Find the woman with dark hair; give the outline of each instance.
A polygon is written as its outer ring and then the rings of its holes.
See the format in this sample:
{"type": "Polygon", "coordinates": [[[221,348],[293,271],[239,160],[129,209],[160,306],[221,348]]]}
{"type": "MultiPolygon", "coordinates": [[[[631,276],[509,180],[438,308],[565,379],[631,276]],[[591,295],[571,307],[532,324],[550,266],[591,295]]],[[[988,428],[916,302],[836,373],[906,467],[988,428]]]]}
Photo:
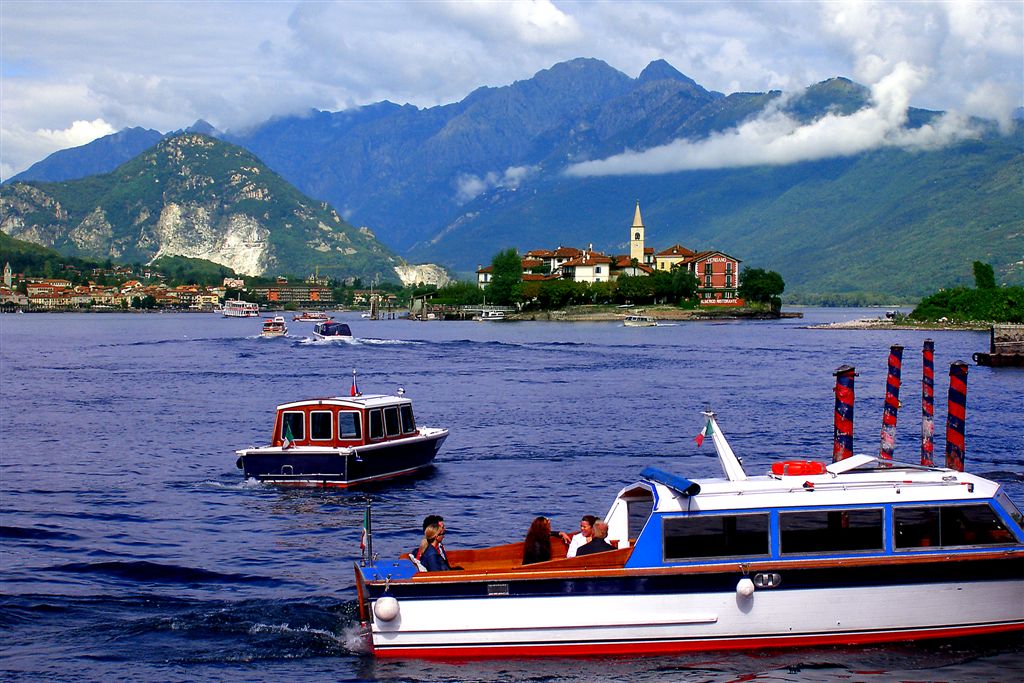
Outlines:
{"type": "Polygon", "coordinates": [[[551,552],[550,539],[552,535],[550,520],[543,516],[538,516],[533,521],[524,542],[523,565],[551,560],[551,552]]]}

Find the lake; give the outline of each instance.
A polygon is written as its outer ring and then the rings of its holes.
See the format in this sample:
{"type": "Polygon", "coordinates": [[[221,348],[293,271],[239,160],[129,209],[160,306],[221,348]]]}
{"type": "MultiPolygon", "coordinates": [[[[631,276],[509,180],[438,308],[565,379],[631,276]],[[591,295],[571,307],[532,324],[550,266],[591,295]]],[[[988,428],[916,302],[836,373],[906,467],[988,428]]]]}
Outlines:
{"type": "MultiPolygon", "coordinates": [[[[805,309],[803,320],[698,322],[633,329],[616,323],[366,321],[345,312],[356,338],[352,343],[312,342],[312,323],[290,322],[287,338],[261,339],[259,319],[226,319],[214,314],[0,314],[0,675],[6,680],[369,680],[696,681],[1003,680],[1024,669],[1024,640],[1019,637],[864,648],[828,648],[752,653],[713,653],[638,659],[488,661],[463,664],[376,661],[360,649],[356,631],[353,561],[357,560],[364,499],[374,500],[374,550],[393,557],[419,543],[421,518],[431,512],[445,516],[449,549],[520,541],[533,517],[548,514],[557,529],[573,530],[582,514],[604,515],[616,492],[649,464],[688,477],[721,476],[714,448],[693,442],[710,408],[748,472],[763,472],[775,459],[831,459],[834,370],[844,364],[856,366],[855,451],[878,452],[889,346],[906,346],[895,458],[919,461],[921,342],[935,339],[936,462],[943,463],[948,365],[989,347],[984,331],[806,330],[808,324],[882,316],[881,309],[805,309]],[[431,472],[365,491],[283,491],[241,481],[234,449],[268,442],[277,403],[348,393],[354,368],[363,393],[394,393],[400,385],[413,400],[419,425],[448,427],[451,432],[431,472]]],[[[1017,504],[1024,507],[1024,370],[971,366],[968,382],[966,456],[968,470],[1001,482],[1017,504]]]]}

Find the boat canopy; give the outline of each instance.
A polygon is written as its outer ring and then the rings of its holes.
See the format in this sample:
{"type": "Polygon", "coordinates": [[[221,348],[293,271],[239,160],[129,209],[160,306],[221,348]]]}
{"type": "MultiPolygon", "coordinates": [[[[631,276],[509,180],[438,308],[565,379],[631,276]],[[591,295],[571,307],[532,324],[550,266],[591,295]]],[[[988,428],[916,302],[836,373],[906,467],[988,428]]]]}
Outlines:
{"type": "Polygon", "coordinates": [[[659,483],[664,485],[675,491],[683,496],[690,497],[698,495],[701,489],[699,484],[685,478],[664,471],[653,467],[646,467],[640,474],[642,478],[654,483],[659,483]]]}

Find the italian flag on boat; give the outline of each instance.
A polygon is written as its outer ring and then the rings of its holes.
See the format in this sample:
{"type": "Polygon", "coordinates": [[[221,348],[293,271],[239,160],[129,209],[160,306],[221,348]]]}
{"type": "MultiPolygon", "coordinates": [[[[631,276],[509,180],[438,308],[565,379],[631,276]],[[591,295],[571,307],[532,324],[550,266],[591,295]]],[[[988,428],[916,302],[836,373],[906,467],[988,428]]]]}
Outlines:
{"type": "Polygon", "coordinates": [[[285,420],[283,439],[282,449],[287,449],[291,448],[294,444],[294,438],[289,423],[285,420]]]}
{"type": "Polygon", "coordinates": [[[698,446],[702,446],[705,437],[713,435],[713,429],[712,422],[709,418],[706,423],[706,424],[702,431],[694,438],[698,446]]]}
{"type": "Polygon", "coordinates": [[[370,514],[369,507],[367,507],[364,513],[364,517],[360,543],[360,550],[365,552],[367,546],[369,523],[370,525],[370,514]]]}

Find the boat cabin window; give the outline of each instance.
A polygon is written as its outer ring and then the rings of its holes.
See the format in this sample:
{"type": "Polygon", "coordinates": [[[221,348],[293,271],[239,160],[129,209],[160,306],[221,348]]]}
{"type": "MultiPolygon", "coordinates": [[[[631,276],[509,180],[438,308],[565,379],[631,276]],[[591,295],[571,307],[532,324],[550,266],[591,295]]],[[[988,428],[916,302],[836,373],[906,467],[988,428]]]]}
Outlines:
{"type": "Polygon", "coordinates": [[[403,434],[409,434],[416,431],[416,427],[411,404],[404,404],[400,406],[402,428],[403,434]]]}
{"type": "Polygon", "coordinates": [[[339,411],[338,416],[338,438],[344,440],[361,439],[361,434],[360,412],[356,411],[339,411]]]}
{"type": "Polygon", "coordinates": [[[311,440],[332,440],[333,436],[332,413],[329,411],[315,411],[310,413],[310,436],[311,440]]]}
{"type": "Polygon", "coordinates": [[[781,554],[799,554],[883,550],[883,515],[881,509],[851,509],[847,510],[817,510],[780,513],[779,519],[781,554]]]}
{"type": "Polygon", "coordinates": [[[911,506],[894,508],[895,548],[901,550],[936,547],[969,546],[994,544],[1019,543],[1001,521],[993,509],[987,503],[966,505],[933,506],[927,507],[911,506]]]}
{"type": "Polygon", "coordinates": [[[748,557],[765,556],[769,555],[769,515],[764,513],[733,515],[699,515],[672,517],[665,517],[663,521],[664,557],[665,561],[707,558],[748,557]]]}
{"type": "Polygon", "coordinates": [[[393,407],[388,407],[383,409],[385,429],[388,437],[398,436],[401,432],[399,418],[399,411],[397,406],[393,407]]]}
{"type": "Polygon", "coordinates": [[[282,414],[281,437],[284,440],[290,430],[293,441],[299,441],[305,439],[305,416],[303,412],[285,412],[282,414]]]}
{"type": "Polygon", "coordinates": [[[369,411],[368,417],[369,421],[369,436],[371,440],[383,439],[384,435],[384,426],[382,412],[379,408],[369,411]]]}
{"type": "Polygon", "coordinates": [[[1006,494],[1004,491],[1000,490],[996,497],[998,503],[1018,526],[1024,527],[1024,516],[1017,507],[1006,494]]]}
{"type": "Polygon", "coordinates": [[[653,495],[649,495],[645,498],[638,498],[627,500],[628,538],[633,539],[638,538],[651,515],[654,504],[653,495]]]}

